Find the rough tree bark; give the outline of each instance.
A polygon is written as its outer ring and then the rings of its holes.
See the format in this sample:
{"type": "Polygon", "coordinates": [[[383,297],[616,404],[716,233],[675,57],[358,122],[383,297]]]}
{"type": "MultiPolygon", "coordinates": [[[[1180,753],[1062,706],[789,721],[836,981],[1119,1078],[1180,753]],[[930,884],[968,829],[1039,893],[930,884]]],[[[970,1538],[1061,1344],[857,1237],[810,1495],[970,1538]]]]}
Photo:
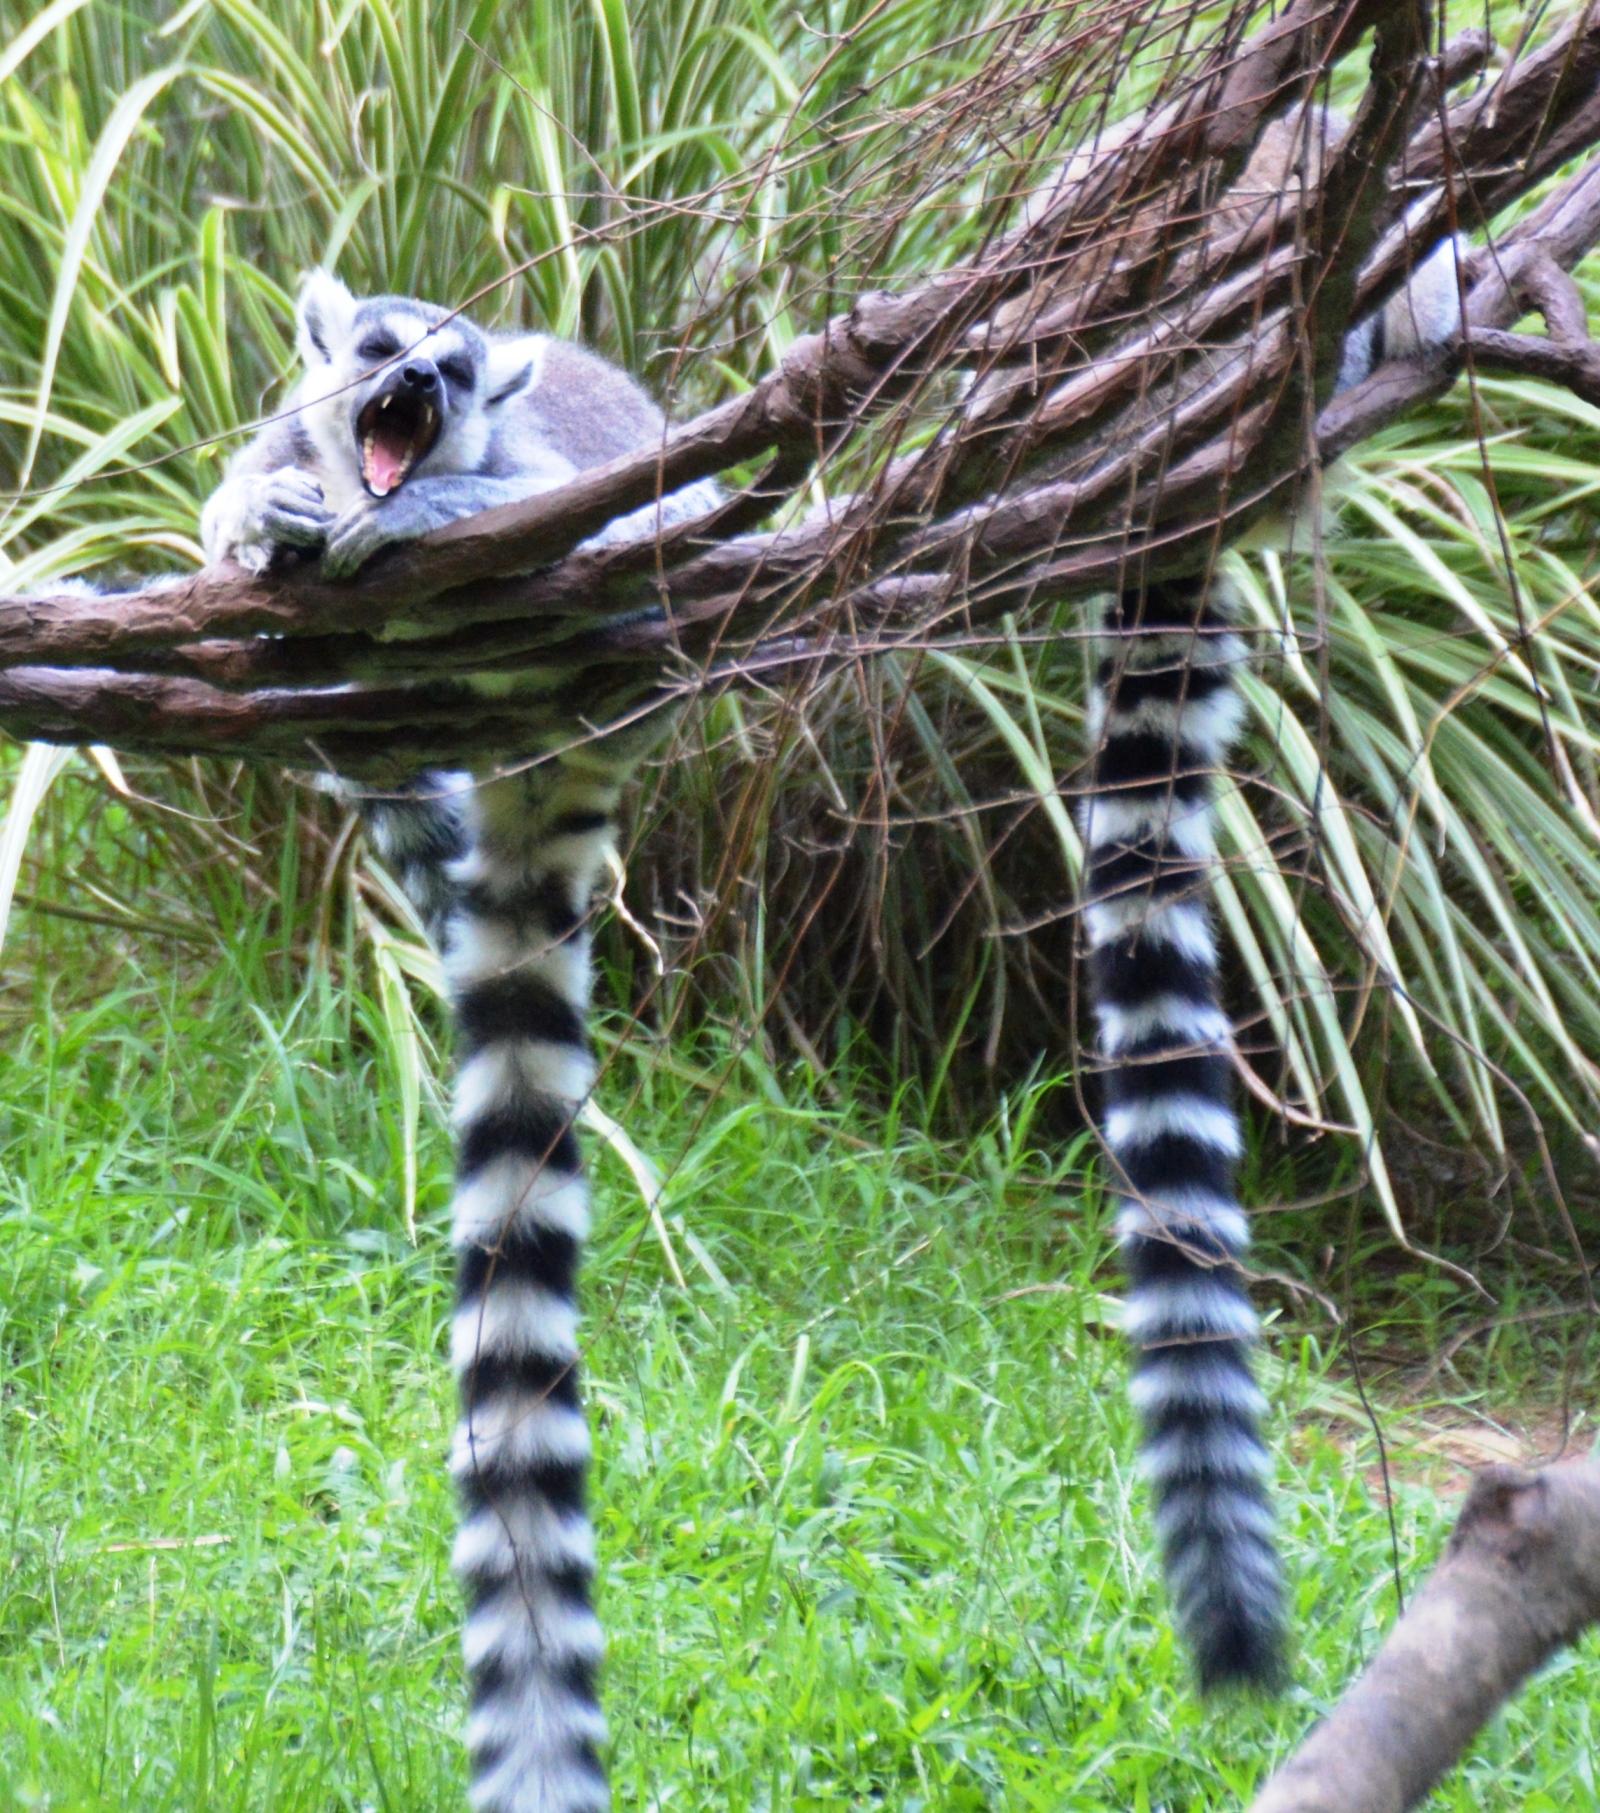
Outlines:
{"type": "Polygon", "coordinates": [[[1474,1735],[1538,1667],[1600,1617],[1600,1465],[1592,1460],[1528,1472],[1513,1466],[1491,1466],[1477,1476],[1441,1564],[1403,1615],[1366,1671],[1255,1800],[1250,1813],[1398,1813],[1417,1804],[1460,1756],[1474,1735]]]}

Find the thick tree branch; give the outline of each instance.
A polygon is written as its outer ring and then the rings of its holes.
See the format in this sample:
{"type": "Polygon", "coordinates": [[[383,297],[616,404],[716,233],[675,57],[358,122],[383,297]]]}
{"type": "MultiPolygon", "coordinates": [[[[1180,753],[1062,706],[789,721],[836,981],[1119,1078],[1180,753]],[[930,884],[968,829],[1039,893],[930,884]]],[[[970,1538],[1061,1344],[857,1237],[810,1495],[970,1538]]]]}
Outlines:
{"type": "Polygon", "coordinates": [[[1584,401],[1600,404],[1600,348],[1591,343],[1563,344],[1548,339],[1491,329],[1478,329],[1471,335],[1471,356],[1477,371],[1544,380],[1569,389],[1584,401]]]}
{"type": "Polygon", "coordinates": [[[1461,1755],[1477,1731],[1542,1663],[1600,1617],[1600,1466],[1591,1460],[1529,1472],[1508,1465],[1488,1468],[1476,1478],[1442,1562],[1402,1617],[1365,1673],[1254,1801],[1251,1813],[1401,1813],[1417,1804],[1461,1755]]]}

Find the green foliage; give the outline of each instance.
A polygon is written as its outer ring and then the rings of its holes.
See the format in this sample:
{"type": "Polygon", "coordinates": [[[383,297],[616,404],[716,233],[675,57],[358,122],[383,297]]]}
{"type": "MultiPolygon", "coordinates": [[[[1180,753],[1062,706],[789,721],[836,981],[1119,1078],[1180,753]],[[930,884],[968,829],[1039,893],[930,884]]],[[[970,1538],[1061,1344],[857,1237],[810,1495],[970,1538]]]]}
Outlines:
{"type": "MultiPolygon", "coordinates": [[[[667,1179],[657,1228],[624,1165],[595,1147],[598,1233],[585,1287],[617,1799],[626,1806],[957,1809],[1232,1807],[1337,1692],[1393,1614],[1387,1519],[1364,1483],[1374,1454],[1358,1409],[1326,1382],[1315,1342],[1287,1343],[1269,1378],[1299,1643],[1296,1693],[1279,1705],[1198,1706],[1170,1637],[1132,1457],[1121,1353],[1102,1288],[1111,1255],[1086,1152],[1041,1138],[1044,1091],[1022,1092],[980,1137],[936,1141],[910,1090],[887,1118],[855,1108],[852,1076],[777,1072],[717,1041],[661,1055],[635,1038],[607,1066],[601,1097],[667,1179]]],[[[353,983],[354,923],[327,928],[335,971],[304,965],[322,903],[319,864],[260,871],[238,857],[285,805],[245,784],[231,797],[165,786],[206,911],[129,931],[24,911],[13,926],[0,1063],[0,1482],[8,1560],[0,1579],[0,1807],[171,1813],[456,1807],[462,1786],[456,1598],[449,1576],[447,1135],[436,1109],[423,1114],[418,1242],[404,1235],[400,1065],[380,999],[353,983]]],[[[1571,1802],[1570,1769],[1589,1763],[1592,1646],[1545,1673],[1435,1804],[1495,1809],[1571,1802]]],[[[172,913],[157,807],[114,802],[77,766],[49,796],[31,884],[58,900],[61,858],[134,911],[172,913]]],[[[1399,1487],[1400,1563],[1412,1584],[1439,1550],[1448,1510],[1419,1485],[1399,1487]]]]}

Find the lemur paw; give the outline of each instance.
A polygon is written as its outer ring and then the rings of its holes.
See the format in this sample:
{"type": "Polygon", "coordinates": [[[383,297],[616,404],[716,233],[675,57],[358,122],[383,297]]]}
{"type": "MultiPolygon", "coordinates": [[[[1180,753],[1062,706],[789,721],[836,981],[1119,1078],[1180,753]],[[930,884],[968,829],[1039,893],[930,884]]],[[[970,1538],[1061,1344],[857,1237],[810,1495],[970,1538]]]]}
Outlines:
{"type": "Polygon", "coordinates": [[[321,544],[330,518],[317,479],[298,469],[287,467],[269,473],[244,476],[224,483],[208,503],[202,517],[202,539],[208,561],[233,560],[255,575],[267,571],[280,550],[310,548],[321,544]]]}
{"type": "Polygon", "coordinates": [[[331,518],[318,480],[301,470],[285,467],[263,477],[251,505],[250,540],[278,546],[313,547],[324,541],[331,518]]]}
{"type": "Polygon", "coordinates": [[[327,577],[339,578],[354,574],[378,549],[404,536],[404,530],[391,513],[362,498],[340,513],[327,532],[322,557],[322,570],[327,577]]]}

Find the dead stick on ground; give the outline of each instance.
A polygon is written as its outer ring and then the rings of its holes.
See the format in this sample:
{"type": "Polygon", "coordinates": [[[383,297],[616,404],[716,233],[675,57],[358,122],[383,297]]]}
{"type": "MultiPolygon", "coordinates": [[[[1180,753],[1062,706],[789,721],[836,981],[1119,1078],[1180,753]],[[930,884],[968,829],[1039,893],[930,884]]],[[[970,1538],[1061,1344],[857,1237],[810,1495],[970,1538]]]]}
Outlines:
{"type": "Polygon", "coordinates": [[[1478,1474],[1441,1563],[1396,1626],[1367,1670],[1258,1797],[1249,1813],[1405,1813],[1456,1762],[1479,1729],[1540,1665],[1600,1617],[1600,1464],[1591,1459],[1530,1472],[1513,1466],[1493,1466],[1478,1474]]]}

